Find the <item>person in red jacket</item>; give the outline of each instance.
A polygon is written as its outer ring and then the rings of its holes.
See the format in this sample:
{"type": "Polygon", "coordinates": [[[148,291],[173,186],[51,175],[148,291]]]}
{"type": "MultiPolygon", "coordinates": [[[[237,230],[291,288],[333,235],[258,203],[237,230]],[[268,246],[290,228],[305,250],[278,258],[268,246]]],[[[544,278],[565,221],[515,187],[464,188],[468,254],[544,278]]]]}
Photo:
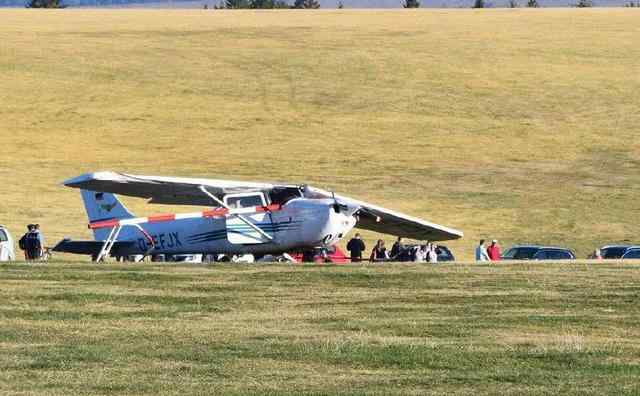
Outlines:
{"type": "Polygon", "coordinates": [[[494,239],[491,244],[487,249],[487,253],[491,261],[500,261],[501,259],[501,253],[500,248],[498,244],[498,241],[494,239]]]}

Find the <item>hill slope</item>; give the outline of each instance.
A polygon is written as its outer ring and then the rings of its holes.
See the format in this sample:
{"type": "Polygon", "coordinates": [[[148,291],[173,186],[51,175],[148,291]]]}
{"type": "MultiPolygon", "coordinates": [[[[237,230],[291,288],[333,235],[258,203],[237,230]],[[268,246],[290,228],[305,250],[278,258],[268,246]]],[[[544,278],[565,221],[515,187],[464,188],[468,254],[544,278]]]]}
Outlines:
{"type": "MultiPolygon", "coordinates": [[[[0,11],[2,89],[0,97],[0,181],[3,187],[0,220],[18,234],[27,222],[40,221],[51,242],[64,236],[86,236],[85,218],[78,192],[59,186],[64,179],[88,171],[103,169],[155,174],[309,182],[464,230],[467,238],[453,244],[459,256],[469,258],[476,238],[495,237],[506,242],[562,243],[577,248],[580,256],[603,242],[636,238],[637,231],[637,185],[640,178],[640,149],[637,137],[640,95],[638,34],[640,9],[522,10],[253,12],[227,12],[126,10],[0,11]]],[[[158,211],[138,202],[130,202],[136,212],[158,211]]]]}

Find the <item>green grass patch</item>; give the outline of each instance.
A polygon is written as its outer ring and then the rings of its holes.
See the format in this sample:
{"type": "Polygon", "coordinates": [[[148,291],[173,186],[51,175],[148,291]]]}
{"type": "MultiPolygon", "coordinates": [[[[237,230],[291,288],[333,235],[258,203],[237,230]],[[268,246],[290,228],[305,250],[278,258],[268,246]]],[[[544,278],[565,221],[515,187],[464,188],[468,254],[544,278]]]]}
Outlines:
{"type": "Polygon", "coordinates": [[[47,266],[9,265],[0,272],[0,383],[8,393],[51,394],[156,394],[203,393],[291,395],[296,394],[496,394],[634,394],[640,375],[639,347],[635,341],[640,334],[640,309],[637,304],[638,265],[611,264],[541,264],[489,266],[432,265],[394,265],[317,267],[280,265],[266,266],[230,265],[195,266],[177,265],[84,265],[58,263],[47,266]]]}

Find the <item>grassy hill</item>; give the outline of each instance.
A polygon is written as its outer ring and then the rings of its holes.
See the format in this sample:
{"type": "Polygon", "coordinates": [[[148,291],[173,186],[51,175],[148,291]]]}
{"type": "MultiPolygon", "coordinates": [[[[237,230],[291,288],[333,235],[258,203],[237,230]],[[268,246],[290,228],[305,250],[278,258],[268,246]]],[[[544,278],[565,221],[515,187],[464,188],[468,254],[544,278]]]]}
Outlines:
{"type": "MultiPolygon", "coordinates": [[[[451,245],[461,258],[470,258],[473,246],[479,237],[498,238],[506,244],[521,242],[564,244],[576,248],[580,257],[607,241],[636,240],[640,147],[638,141],[640,82],[638,76],[640,9],[341,11],[224,12],[148,10],[76,10],[48,11],[0,9],[0,70],[2,74],[0,97],[0,182],[3,187],[0,218],[17,235],[27,222],[40,222],[51,243],[64,236],[87,237],[86,220],[78,192],[61,187],[62,180],[84,172],[104,169],[151,174],[308,182],[464,230],[466,238],[451,245]]],[[[163,210],[128,200],[135,212],[146,213],[163,210]]]]}
{"type": "Polygon", "coordinates": [[[515,395],[637,395],[640,368],[638,284],[640,273],[638,264],[550,264],[497,266],[452,265],[333,267],[249,266],[181,266],[56,264],[44,266],[6,265],[0,265],[0,391],[7,394],[53,395],[84,394],[184,395],[188,394],[357,395],[492,394],[515,395]]]}

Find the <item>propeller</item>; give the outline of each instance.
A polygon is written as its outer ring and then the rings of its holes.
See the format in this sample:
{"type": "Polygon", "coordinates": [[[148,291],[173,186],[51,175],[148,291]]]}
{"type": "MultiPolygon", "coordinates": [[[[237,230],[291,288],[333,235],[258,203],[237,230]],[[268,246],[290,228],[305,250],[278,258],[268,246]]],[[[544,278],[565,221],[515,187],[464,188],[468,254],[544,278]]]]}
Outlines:
{"type": "Polygon", "coordinates": [[[351,213],[350,209],[351,209],[349,205],[344,203],[341,203],[336,197],[334,192],[331,192],[332,197],[334,201],[333,208],[336,213],[342,213],[340,212],[348,213],[346,214],[351,213]]]}
{"type": "Polygon", "coordinates": [[[331,193],[334,201],[333,208],[336,213],[340,213],[341,209],[341,205],[338,202],[336,197],[335,196],[335,192],[332,191],[331,193]]]}

